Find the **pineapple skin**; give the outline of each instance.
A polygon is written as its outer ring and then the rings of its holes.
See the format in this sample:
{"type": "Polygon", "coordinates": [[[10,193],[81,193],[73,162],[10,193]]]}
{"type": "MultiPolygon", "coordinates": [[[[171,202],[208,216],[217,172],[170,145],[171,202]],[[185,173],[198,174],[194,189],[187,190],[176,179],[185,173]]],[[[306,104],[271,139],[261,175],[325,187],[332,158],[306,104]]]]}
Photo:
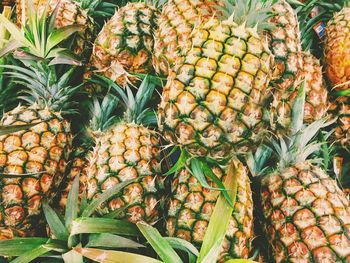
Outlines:
{"type": "Polygon", "coordinates": [[[161,173],[160,138],[156,133],[140,125],[129,123],[120,123],[97,138],[96,145],[89,158],[89,163],[87,169],[87,195],[88,201],[92,201],[105,191],[121,182],[136,179],[135,181],[125,187],[97,210],[100,215],[104,215],[118,209],[125,209],[124,213],[120,214],[117,218],[122,219],[126,219],[134,223],[142,221],[152,224],[156,222],[160,215],[160,201],[161,173]]]}
{"type": "Polygon", "coordinates": [[[276,88],[283,91],[287,91],[294,88],[295,83],[297,79],[298,71],[302,68],[301,45],[299,26],[297,17],[292,7],[284,0],[279,0],[272,8],[272,12],[274,12],[278,15],[272,17],[269,21],[274,27],[274,28],[267,31],[267,37],[269,40],[269,45],[271,52],[274,56],[275,63],[274,67],[273,78],[274,82],[277,86],[276,88]]]}
{"type": "Polygon", "coordinates": [[[157,19],[160,12],[154,7],[141,2],[137,3],[130,3],[116,11],[113,17],[105,24],[95,41],[92,54],[89,65],[102,74],[116,82],[123,87],[130,82],[135,82],[136,78],[130,75],[130,73],[140,73],[145,74],[153,72],[152,60],[152,56],[154,45],[154,32],[157,26],[157,19]]]}
{"type": "Polygon", "coordinates": [[[334,101],[332,101],[330,106],[329,111],[332,116],[337,118],[337,122],[335,124],[334,140],[341,145],[347,149],[350,150],[350,97],[340,97],[334,101]]]}
{"type": "Polygon", "coordinates": [[[313,262],[350,262],[350,240],[349,236],[350,224],[350,205],[349,201],[333,179],[324,171],[306,161],[273,173],[263,178],[262,183],[261,197],[264,217],[266,222],[266,232],[271,243],[272,251],[276,262],[296,262],[300,263],[313,262]]]}
{"type": "Polygon", "coordinates": [[[69,167],[69,171],[63,184],[57,196],[55,204],[59,211],[64,212],[66,208],[68,195],[72,187],[74,180],[78,175],[79,179],[79,203],[83,197],[86,197],[87,179],[87,168],[88,162],[85,149],[79,148],[75,150],[76,153],[72,160],[72,162],[69,167]]]}
{"type": "Polygon", "coordinates": [[[40,123],[29,129],[6,135],[0,137],[0,171],[9,176],[1,176],[0,183],[0,238],[11,238],[15,236],[32,236],[42,220],[41,209],[43,199],[51,201],[55,194],[60,183],[63,179],[71,150],[72,138],[69,122],[62,118],[59,113],[53,112],[46,108],[41,108],[34,104],[29,107],[20,106],[5,114],[0,125],[8,125],[40,123]]]}
{"type": "MultiPolygon", "coordinates": [[[[94,33],[93,27],[94,27],[92,19],[88,16],[87,11],[82,9],[79,4],[79,3],[73,0],[60,0],[62,1],[54,0],[50,1],[46,0],[33,0],[34,7],[38,10],[38,14],[42,15],[47,5],[48,5],[48,14],[52,14],[57,5],[60,4],[57,14],[55,22],[55,27],[60,28],[72,25],[80,25],[87,26],[82,31],[78,32],[75,38],[73,43],[72,50],[75,54],[79,55],[84,54],[88,55],[87,50],[91,50],[91,44],[93,37],[94,33]]],[[[23,14],[23,3],[27,3],[27,1],[20,0],[16,0],[16,20],[18,25],[22,25],[22,17],[23,15],[27,16],[27,13],[23,14]]]]}
{"type": "Polygon", "coordinates": [[[206,22],[218,12],[217,8],[219,5],[220,1],[196,0],[169,0],[164,6],[158,21],[159,26],[155,33],[154,62],[154,66],[157,73],[163,75],[167,76],[170,70],[174,65],[178,57],[186,46],[188,40],[194,28],[202,23],[206,22]]]}
{"type": "MultiPolygon", "coordinates": [[[[335,14],[334,18],[328,22],[326,29],[325,51],[326,73],[329,79],[332,83],[334,85],[345,83],[350,81],[350,7],[345,7],[339,13],[335,14]]],[[[341,90],[346,89],[350,87],[349,83],[337,86],[337,90],[341,90]]]]}
{"type": "Polygon", "coordinates": [[[302,67],[299,71],[297,77],[297,84],[294,89],[287,92],[280,90],[274,90],[274,97],[271,106],[271,125],[274,130],[281,131],[289,130],[290,126],[292,123],[292,109],[294,101],[297,97],[300,88],[304,82],[305,96],[304,122],[309,124],[326,116],[328,108],[328,94],[327,87],[323,78],[322,68],[318,59],[308,52],[302,52],[302,67]]]}
{"type": "MultiPolygon", "coordinates": [[[[170,200],[167,206],[166,225],[167,235],[184,239],[200,248],[211,216],[220,193],[220,191],[206,188],[201,185],[194,176],[193,177],[187,169],[182,169],[176,174],[172,180],[172,187],[170,200]]],[[[223,262],[228,259],[233,258],[248,258],[251,248],[251,243],[254,237],[253,224],[253,202],[249,179],[246,167],[236,160],[238,189],[236,202],[223,244],[218,261],[223,262]]],[[[217,165],[211,165],[211,169],[216,176],[223,181],[226,179],[225,171],[227,167],[221,167],[217,165]]],[[[218,187],[208,177],[207,180],[211,187],[218,187]]]]}
{"type": "Polygon", "coordinates": [[[253,30],[232,24],[228,21],[222,22],[213,18],[195,32],[188,46],[193,46],[182,58],[182,63],[170,75],[163,91],[162,98],[159,108],[159,127],[166,139],[176,145],[181,145],[190,153],[199,156],[208,156],[215,159],[226,157],[234,151],[245,151],[259,139],[258,134],[264,130],[263,118],[268,86],[271,73],[271,55],[265,43],[253,30]]]}

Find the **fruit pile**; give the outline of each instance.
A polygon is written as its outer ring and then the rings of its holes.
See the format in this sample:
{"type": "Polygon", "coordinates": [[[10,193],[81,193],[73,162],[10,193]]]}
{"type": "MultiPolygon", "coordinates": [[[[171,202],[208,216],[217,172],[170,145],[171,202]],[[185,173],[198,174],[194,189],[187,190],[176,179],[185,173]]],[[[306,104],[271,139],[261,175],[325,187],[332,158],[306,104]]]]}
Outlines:
{"type": "Polygon", "coordinates": [[[350,262],[350,0],[317,1],[313,0],[164,0],[154,1],[72,0],[7,0],[0,3],[0,262],[57,262],[72,263],[95,262],[124,263],[149,262],[181,263],[244,262],[321,262],[325,263],[350,262]]]}

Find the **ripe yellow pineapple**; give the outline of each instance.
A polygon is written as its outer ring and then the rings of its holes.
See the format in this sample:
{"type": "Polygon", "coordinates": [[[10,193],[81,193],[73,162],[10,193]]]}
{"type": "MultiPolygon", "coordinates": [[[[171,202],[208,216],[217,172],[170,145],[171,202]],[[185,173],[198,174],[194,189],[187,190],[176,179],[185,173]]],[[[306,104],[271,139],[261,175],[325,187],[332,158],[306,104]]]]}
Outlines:
{"type": "Polygon", "coordinates": [[[168,141],[176,145],[181,145],[186,150],[195,155],[217,158],[227,157],[233,150],[245,150],[253,145],[258,138],[259,133],[264,129],[263,120],[264,105],[271,73],[271,55],[266,42],[258,34],[255,25],[264,25],[255,19],[266,20],[269,7],[257,0],[247,1],[239,0],[235,8],[234,15],[223,21],[213,18],[194,31],[188,45],[190,49],[182,57],[182,62],[168,78],[159,107],[159,126],[168,141]],[[253,16],[248,12],[256,12],[260,15],[253,16]]]}
{"type": "Polygon", "coordinates": [[[267,30],[267,35],[269,39],[269,44],[271,52],[275,58],[275,65],[273,75],[276,86],[275,88],[279,90],[286,91],[292,88],[292,90],[297,79],[298,70],[302,68],[301,45],[300,34],[297,16],[295,12],[289,4],[284,0],[278,0],[276,4],[273,5],[272,10],[275,15],[270,18],[269,22],[273,28],[267,30]]]}
{"type": "MultiPolygon", "coordinates": [[[[57,6],[58,8],[55,21],[55,27],[60,28],[72,25],[81,25],[86,26],[84,30],[79,32],[74,40],[73,46],[72,48],[75,54],[80,55],[86,51],[91,44],[93,33],[93,27],[94,27],[92,19],[88,15],[86,10],[82,9],[79,2],[72,0],[50,0],[52,1],[44,0],[33,0],[32,3],[39,16],[41,16],[47,7],[48,14],[52,14],[52,13],[57,6]]],[[[16,0],[16,19],[18,25],[24,25],[28,19],[28,1],[32,0],[16,0]]]]}
{"type": "MultiPolygon", "coordinates": [[[[184,239],[199,247],[201,246],[210,219],[217,200],[221,191],[206,188],[192,175],[188,169],[184,168],[177,172],[172,181],[172,190],[167,208],[166,223],[166,229],[168,235],[184,239]]],[[[237,175],[238,189],[236,202],[234,208],[219,257],[219,263],[230,258],[248,258],[251,250],[251,243],[254,235],[253,226],[253,205],[251,188],[247,170],[240,161],[235,160],[237,175]]],[[[222,166],[214,164],[209,166],[212,171],[221,181],[225,180],[227,168],[226,164],[222,166]]],[[[208,182],[211,187],[217,188],[218,186],[209,179],[208,182]]]]}
{"type": "Polygon", "coordinates": [[[327,75],[330,80],[339,90],[346,89],[350,87],[350,23],[350,7],[344,7],[341,11],[335,14],[333,18],[328,23],[326,28],[325,49],[325,55],[326,71],[327,75]]]}
{"type": "Polygon", "coordinates": [[[299,89],[303,84],[306,93],[306,97],[304,113],[304,123],[311,123],[322,118],[326,115],[328,108],[328,92],[323,76],[319,60],[314,57],[310,52],[302,52],[302,66],[299,70],[295,87],[286,91],[276,89],[273,93],[274,97],[271,107],[271,124],[273,128],[278,130],[280,129],[284,130],[289,129],[292,121],[292,107],[298,94],[299,89]]]}
{"type": "Polygon", "coordinates": [[[130,74],[133,73],[150,73],[153,71],[152,60],[152,54],[154,46],[154,32],[157,26],[158,11],[156,7],[142,2],[130,3],[116,11],[113,17],[106,23],[101,31],[98,35],[93,48],[93,52],[90,61],[90,66],[107,77],[117,82],[122,87],[137,79],[130,74]]]}
{"type": "Polygon", "coordinates": [[[300,92],[293,107],[294,112],[292,134],[284,139],[280,138],[280,143],[272,141],[276,151],[277,165],[274,170],[263,176],[261,184],[261,197],[267,235],[270,242],[273,255],[276,262],[350,262],[350,239],[349,235],[350,219],[349,200],[338,186],[336,181],[329,176],[327,172],[316,166],[314,160],[307,158],[313,153],[319,150],[323,143],[311,142],[321,129],[327,126],[324,119],[319,120],[305,127],[302,122],[303,118],[304,92],[300,92]]]}
{"type": "Polygon", "coordinates": [[[214,16],[216,12],[219,12],[218,7],[220,1],[216,0],[215,1],[201,0],[169,0],[164,6],[158,21],[159,28],[155,32],[154,63],[155,68],[157,73],[164,75],[168,75],[169,71],[169,67],[172,67],[181,53],[182,49],[186,47],[187,42],[194,28],[214,16]]]}
{"type": "Polygon", "coordinates": [[[38,65],[37,69],[25,69],[18,67],[11,67],[17,71],[8,73],[21,80],[24,87],[25,99],[29,106],[20,106],[4,114],[1,125],[33,124],[34,126],[25,130],[5,135],[0,137],[0,170],[2,174],[0,181],[1,190],[0,203],[0,237],[4,232],[7,237],[15,235],[25,236],[34,234],[35,230],[39,228],[41,217],[41,207],[43,199],[51,200],[64,176],[71,148],[72,135],[70,129],[70,123],[63,116],[73,111],[66,107],[71,107],[70,98],[78,88],[69,87],[66,82],[72,74],[72,70],[68,71],[61,79],[57,79],[52,70],[38,65]]]}
{"type": "MultiPolygon", "coordinates": [[[[116,123],[112,119],[108,120],[116,103],[116,98],[109,94],[102,103],[102,108],[98,106],[95,110],[95,117],[92,124],[100,123],[93,129],[96,131],[95,146],[89,157],[87,169],[87,195],[88,201],[92,201],[107,190],[120,183],[130,180],[134,180],[101,206],[98,210],[99,215],[104,215],[116,210],[119,210],[117,218],[122,219],[126,219],[132,222],[144,221],[151,224],[156,222],[160,215],[159,211],[161,174],[160,136],[154,131],[141,124],[146,112],[143,108],[146,102],[152,95],[155,85],[149,83],[148,77],[146,77],[138,91],[136,98],[133,98],[129,87],[126,87],[128,94],[128,98],[124,94],[122,98],[127,108],[124,119],[116,123]],[[100,125],[105,125],[110,124],[101,128],[100,125]],[[101,119],[106,121],[95,121],[101,119]]],[[[123,92],[116,84],[112,83],[119,91],[119,95],[123,92]]]]}

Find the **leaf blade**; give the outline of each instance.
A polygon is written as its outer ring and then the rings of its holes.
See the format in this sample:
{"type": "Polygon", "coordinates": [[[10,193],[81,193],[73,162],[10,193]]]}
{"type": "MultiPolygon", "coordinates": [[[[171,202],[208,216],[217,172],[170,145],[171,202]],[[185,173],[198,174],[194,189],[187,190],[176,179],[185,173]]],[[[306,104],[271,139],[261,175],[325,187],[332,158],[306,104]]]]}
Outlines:
{"type": "MultiPolygon", "coordinates": [[[[226,198],[222,195],[220,195],[216,203],[213,213],[211,217],[204,237],[202,246],[198,257],[197,262],[211,262],[216,261],[219,253],[221,244],[225,236],[229,221],[233,211],[233,207],[228,203],[226,198]],[[210,253],[213,258],[208,259],[207,256],[210,253]],[[212,249],[213,247],[217,249],[214,252],[212,249]],[[218,247],[218,242],[220,244],[218,247]]],[[[236,177],[238,171],[236,166],[242,164],[236,160],[232,160],[228,166],[227,175],[226,179],[224,183],[225,188],[229,190],[228,192],[233,204],[234,204],[236,199],[238,187],[237,176],[236,177]]]]}
{"type": "Polygon", "coordinates": [[[158,230],[147,224],[143,222],[138,222],[137,226],[143,235],[151,245],[153,249],[154,249],[162,260],[166,263],[182,263],[181,259],[166,240],[166,239],[162,237],[158,231],[158,230]]]}
{"type": "Polygon", "coordinates": [[[134,254],[126,252],[117,251],[103,250],[91,248],[75,248],[74,250],[78,253],[82,254],[84,257],[88,258],[97,262],[110,263],[123,263],[127,262],[140,263],[162,263],[162,262],[152,258],[136,254],[134,254]]]}

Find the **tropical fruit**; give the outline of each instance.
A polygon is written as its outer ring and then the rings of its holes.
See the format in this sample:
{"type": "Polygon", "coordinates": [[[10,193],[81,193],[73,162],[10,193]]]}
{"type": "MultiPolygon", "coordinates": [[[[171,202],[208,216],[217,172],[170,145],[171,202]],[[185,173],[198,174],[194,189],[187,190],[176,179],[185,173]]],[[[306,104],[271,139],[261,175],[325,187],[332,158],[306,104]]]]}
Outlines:
{"type": "Polygon", "coordinates": [[[350,150],[350,97],[346,96],[342,97],[340,97],[333,101],[330,106],[329,110],[333,117],[337,118],[337,121],[335,125],[335,129],[334,133],[335,141],[339,143],[347,149],[350,150]]]}
{"type": "Polygon", "coordinates": [[[213,18],[203,25],[196,29],[188,43],[191,48],[181,58],[182,62],[169,76],[162,95],[162,100],[159,106],[159,126],[166,139],[176,145],[181,145],[186,150],[195,155],[216,158],[227,157],[233,149],[237,151],[245,150],[257,141],[260,133],[264,129],[263,120],[263,112],[267,94],[267,89],[271,74],[271,54],[264,39],[259,37],[257,30],[252,27],[257,24],[256,18],[264,20],[266,9],[263,3],[254,0],[252,5],[249,1],[238,1],[233,17],[223,21],[213,18]],[[254,6],[254,12],[263,12],[256,16],[248,15],[252,11],[248,7],[254,6]]]}
{"type": "Polygon", "coordinates": [[[71,148],[72,135],[70,129],[70,122],[63,117],[75,110],[69,107],[71,107],[70,98],[77,89],[68,86],[66,82],[72,74],[72,69],[59,79],[52,74],[53,70],[42,69],[41,71],[16,67],[11,67],[17,71],[8,73],[19,79],[24,86],[24,97],[30,106],[20,106],[4,114],[0,125],[27,125],[21,131],[1,136],[0,141],[0,170],[2,174],[0,181],[1,189],[0,204],[0,229],[6,232],[10,230],[18,236],[33,235],[35,229],[39,229],[41,217],[41,207],[43,199],[51,200],[64,176],[71,148]]]}
{"type": "Polygon", "coordinates": [[[341,11],[335,14],[333,18],[327,24],[326,30],[325,47],[325,56],[326,72],[329,79],[335,87],[340,90],[349,88],[350,74],[350,11],[350,7],[344,7],[341,11]]]}
{"type": "Polygon", "coordinates": [[[93,52],[90,61],[90,66],[102,74],[116,82],[123,87],[133,81],[135,82],[137,78],[131,75],[133,73],[141,73],[145,74],[153,72],[152,60],[152,56],[154,44],[154,33],[157,26],[157,20],[159,13],[156,7],[142,2],[136,3],[129,3],[125,6],[118,9],[112,18],[105,24],[94,43],[93,52]]]}
{"type": "Polygon", "coordinates": [[[269,21],[271,28],[267,30],[267,35],[269,39],[269,45],[271,52],[274,56],[275,60],[275,65],[273,75],[274,84],[276,84],[275,88],[281,91],[287,91],[294,88],[294,85],[297,80],[298,70],[302,68],[301,44],[299,26],[297,16],[295,12],[289,4],[284,0],[278,0],[272,7],[272,11],[275,15],[270,18],[269,21]]]}
{"type": "MultiPolygon", "coordinates": [[[[185,168],[177,172],[172,181],[172,188],[170,196],[170,200],[167,206],[166,224],[167,234],[170,236],[181,238],[186,240],[198,247],[202,244],[205,233],[217,200],[220,194],[219,190],[210,189],[202,186],[200,182],[192,175],[188,169],[185,168]]],[[[228,259],[233,258],[248,258],[251,248],[251,244],[254,235],[253,226],[253,205],[251,188],[247,170],[240,161],[235,160],[236,171],[238,186],[237,197],[232,215],[221,250],[219,258],[219,262],[223,262],[228,259]]],[[[225,181],[227,170],[227,165],[222,166],[214,164],[210,166],[212,171],[221,181],[225,181]]],[[[211,187],[215,188],[219,187],[208,178],[208,183],[211,187]]]]}
{"type": "Polygon", "coordinates": [[[212,18],[216,13],[220,13],[218,7],[221,1],[195,0],[197,1],[189,0],[169,0],[163,7],[162,12],[159,17],[158,23],[159,27],[155,32],[154,64],[157,73],[164,75],[168,75],[169,69],[173,67],[178,57],[187,45],[187,42],[194,28],[212,18]]]}
{"type": "Polygon", "coordinates": [[[79,201],[86,197],[86,188],[87,180],[86,167],[87,165],[86,150],[81,147],[76,149],[75,148],[72,158],[71,165],[69,166],[69,170],[64,181],[60,191],[58,192],[56,200],[57,200],[57,208],[62,212],[64,212],[66,208],[68,195],[72,187],[74,180],[78,175],[79,179],[79,201]]]}
{"type": "Polygon", "coordinates": [[[315,165],[315,160],[308,157],[319,150],[323,144],[312,141],[321,129],[329,125],[323,118],[305,127],[302,122],[303,118],[304,91],[298,95],[292,111],[294,111],[292,133],[284,138],[280,137],[279,141],[273,140],[277,166],[261,178],[261,199],[267,237],[270,242],[273,256],[276,262],[350,262],[350,238],[348,234],[350,225],[350,218],[349,201],[336,182],[326,171],[315,165]]]}
{"type": "Polygon", "coordinates": [[[106,132],[104,135],[97,139],[96,146],[88,165],[87,170],[88,183],[87,188],[87,196],[90,201],[110,188],[122,182],[134,179],[138,179],[124,188],[120,194],[116,194],[107,204],[99,209],[99,213],[102,215],[124,207],[126,211],[122,217],[134,222],[142,220],[153,224],[159,217],[158,206],[157,182],[156,177],[161,176],[160,161],[160,151],[159,138],[156,133],[142,126],[131,123],[120,123],[106,132]]]}
{"type": "MultiPolygon", "coordinates": [[[[132,222],[144,221],[151,224],[156,222],[160,215],[160,186],[162,173],[161,164],[160,136],[154,131],[142,125],[142,114],[145,114],[144,105],[153,92],[155,86],[148,83],[147,77],[138,91],[135,100],[129,87],[126,86],[128,97],[125,95],[122,97],[126,106],[125,118],[117,123],[114,121],[94,121],[103,125],[107,123],[111,124],[102,128],[95,127],[95,131],[99,131],[95,139],[95,146],[93,150],[90,154],[87,169],[87,197],[90,202],[112,187],[122,183],[130,182],[114,195],[97,210],[100,215],[104,215],[117,210],[119,211],[117,218],[126,219],[132,222]]],[[[109,93],[102,104],[104,106],[95,108],[95,119],[108,120],[107,116],[111,116],[113,105],[116,106],[116,97],[109,93]],[[104,109],[111,109],[109,112],[104,109]]]]}
{"type": "Polygon", "coordinates": [[[266,220],[268,236],[271,241],[271,245],[276,262],[350,262],[350,239],[348,235],[348,230],[350,226],[350,220],[349,201],[337,184],[326,172],[307,161],[304,162],[300,162],[275,172],[265,178],[262,183],[262,196],[264,213],[266,220]]]}
{"type": "Polygon", "coordinates": [[[93,35],[93,20],[88,16],[88,12],[82,8],[79,2],[71,0],[59,0],[61,1],[54,0],[50,1],[44,0],[35,0],[32,2],[28,2],[28,0],[16,0],[16,19],[18,25],[24,25],[28,19],[29,14],[28,13],[28,4],[32,3],[34,8],[40,17],[46,9],[46,10],[50,16],[57,7],[57,11],[54,25],[58,28],[62,28],[67,26],[76,25],[80,25],[85,26],[85,29],[79,32],[76,35],[71,47],[73,52],[78,55],[85,53],[87,49],[92,49],[89,46],[92,41],[93,35]]]}
{"type": "Polygon", "coordinates": [[[311,123],[322,118],[327,114],[328,106],[328,94],[327,87],[323,78],[322,71],[319,60],[314,57],[310,52],[302,52],[302,66],[297,74],[297,80],[293,87],[287,92],[278,90],[274,90],[274,98],[271,107],[271,126],[276,130],[280,132],[288,131],[292,122],[292,108],[301,86],[305,88],[306,98],[304,109],[304,123],[311,123]]]}

